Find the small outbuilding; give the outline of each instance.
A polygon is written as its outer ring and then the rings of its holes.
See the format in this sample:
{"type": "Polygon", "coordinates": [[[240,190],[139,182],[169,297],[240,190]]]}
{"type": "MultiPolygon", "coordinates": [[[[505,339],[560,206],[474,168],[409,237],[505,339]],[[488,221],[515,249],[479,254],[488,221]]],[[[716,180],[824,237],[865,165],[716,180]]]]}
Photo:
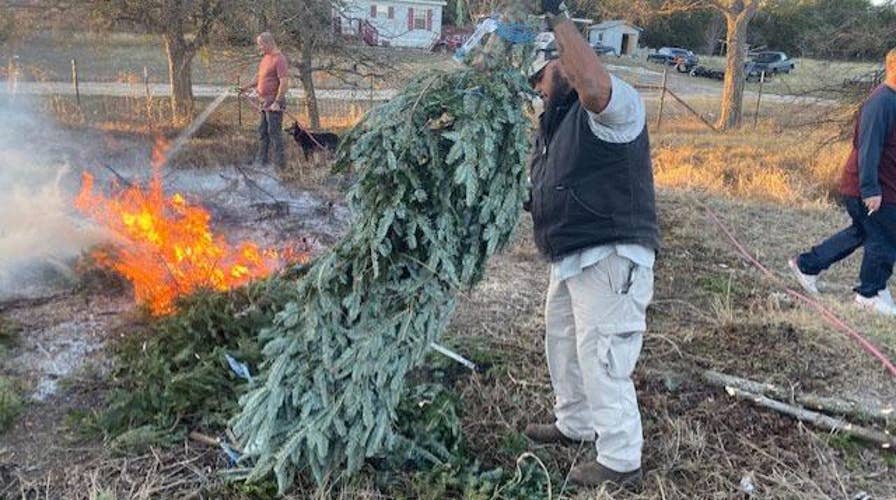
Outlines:
{"type": "Polygon", "coordinates": [[[623,20],[609,20],[593,25],[588,28],[588,38],[591,45],[602,45],[613,49],[617,55],[634,55],[637,49],[640,35],[643,29],[623,20]]]}

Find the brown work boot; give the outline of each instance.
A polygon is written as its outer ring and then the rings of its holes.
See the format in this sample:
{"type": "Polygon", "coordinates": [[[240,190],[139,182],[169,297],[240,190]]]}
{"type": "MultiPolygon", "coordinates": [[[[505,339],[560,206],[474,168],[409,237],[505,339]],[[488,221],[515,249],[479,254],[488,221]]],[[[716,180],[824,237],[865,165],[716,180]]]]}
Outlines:
{"type": "Polygon", "coordinates": [[[582,441],[573,439],[566,436],[557,428],[555,424],[529,424],[523,433],[532,441],[539,444],[558,444],[566,446],[571,446],[575,447],[588,442],[593,442],[593,440],[582,441]]]}
{"type": "Polygon", "coordinates": [[[642,473],[640,468],[634,471],[622,473],[614,471],[602,465],[595,461],[590,461],[586,463],[575,467],[569,472],[569,478],[572,483],[579,486],[592,487],[598,487],[611,484],[631,490],[635,490],[641,488],[642,477],[642,473]]]}

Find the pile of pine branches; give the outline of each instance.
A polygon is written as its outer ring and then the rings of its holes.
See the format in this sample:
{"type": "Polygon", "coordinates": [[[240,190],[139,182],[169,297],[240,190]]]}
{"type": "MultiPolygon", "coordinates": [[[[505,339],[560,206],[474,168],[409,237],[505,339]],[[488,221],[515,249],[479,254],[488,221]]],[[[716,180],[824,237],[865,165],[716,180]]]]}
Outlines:
{"type": "Polygon", "coordinates": [[[336,471],[356,472],[366,459],[396,445],[394,423],[407,372],[420,364],[431,343],[442,333],[455,306],[456,292],[470,288],[482,278],[488,258],[510,241],[524,198],[530,122],[523,114],[528,86],[519,68],[523,49],[503,51],[488,71],[465,69],[452,72],[431,71],[417,77],[393,100],[371,111],[343,142],[336,164],[354,170],[359,178],[347,197],[355,219],[348,235],[327,254],[314,262],[297,286],[294,297],[261,333],[263,345],[262,377],[241,400],[241,412],[231,423],[252,466],[248,479],[260,479],[274,471],[281,493],[291,485],[298,471],[309,471],[320,484],[336,471]]]}

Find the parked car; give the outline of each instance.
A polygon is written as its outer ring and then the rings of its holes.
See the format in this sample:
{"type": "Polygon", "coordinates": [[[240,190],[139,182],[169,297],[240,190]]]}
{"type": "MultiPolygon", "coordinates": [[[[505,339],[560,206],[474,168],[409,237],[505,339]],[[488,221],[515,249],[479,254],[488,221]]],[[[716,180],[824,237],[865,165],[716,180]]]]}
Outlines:
{"type": "Polygon", "coordinates": [[[655,53],[647,55],[647,61],[662,64],[676,66],[679,72],[686,73],[699,64],[699,58],[691,51],[683,48],[671,47],[662,47],[655,53]]]}
{"type": "Polygon", "coordinates": [[[745,68],[748,80],[753,79],[758,79],[763,72],[767,75],[771,75],[781,73],[790,73],[795,67],[793,60],[788,57],[785,53],[781,52],[766,51],[758,53],[753,59],[745,64],[745,68]]]}

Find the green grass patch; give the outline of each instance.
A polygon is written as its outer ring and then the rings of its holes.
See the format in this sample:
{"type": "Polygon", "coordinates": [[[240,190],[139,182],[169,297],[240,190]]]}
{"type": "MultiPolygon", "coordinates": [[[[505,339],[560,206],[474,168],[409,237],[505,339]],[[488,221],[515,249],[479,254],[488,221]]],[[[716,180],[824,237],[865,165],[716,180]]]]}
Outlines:
{"type": "Polygon", "coordinates": [[[22,326],[17,321],[0,316],[0,359],[5,358],[8,354],[9,350],[17,343],[19,335],[22,330],[22,326]]]}
{"type": "Polygon", "coordinates": [[[708,274],[701,276],[698,281],[700,287],[709,294],[723,298],[740,299],[749,295],[750,290],[737,280],[737,276],[732,272],[721,274],[708,274]]]}
{"type": "Polygon", "coordinates": [[[24,403],[20,394],[20,388],[16,380],[9,377],[0,376],[0,434],[9,429],[13,424],[18,416],[24,408],[24,403]]]}

